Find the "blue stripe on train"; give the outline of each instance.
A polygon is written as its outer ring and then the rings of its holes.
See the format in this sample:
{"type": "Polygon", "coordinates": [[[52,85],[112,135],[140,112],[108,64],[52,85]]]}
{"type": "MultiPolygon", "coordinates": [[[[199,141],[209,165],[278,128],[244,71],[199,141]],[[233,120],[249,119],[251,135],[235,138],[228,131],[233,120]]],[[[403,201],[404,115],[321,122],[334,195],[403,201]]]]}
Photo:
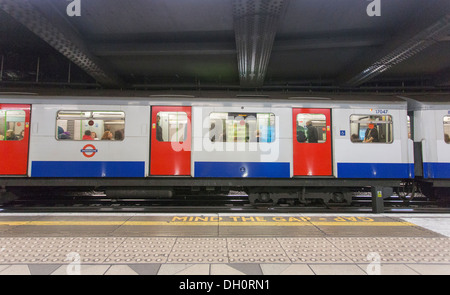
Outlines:
{"type": "Polygon", "coordinates": [[[424,173],[424,178],[450,178],[450,163],[445,163],[429,162],[425,162],[423,163],[424,173]]]}
{"type": "Polygon", "coordinates": [[[405,179],[414,177],[414,164],[406,163],[337,163],[338,174],[338,178],[400,178],[405,179]]]}
{"type": "Polygon", "coordinates": [[[283,163],[273,162],[195,162],[195,177],[230,177],[271,178],[290,178],[290,163],[282,162],[283,163]]]}
{"type": "Polygon", "coordinates": [[[128,162],[106,161],[32,161],[31,177],[36,177],[145,177],[145,162],[128,162]]]}

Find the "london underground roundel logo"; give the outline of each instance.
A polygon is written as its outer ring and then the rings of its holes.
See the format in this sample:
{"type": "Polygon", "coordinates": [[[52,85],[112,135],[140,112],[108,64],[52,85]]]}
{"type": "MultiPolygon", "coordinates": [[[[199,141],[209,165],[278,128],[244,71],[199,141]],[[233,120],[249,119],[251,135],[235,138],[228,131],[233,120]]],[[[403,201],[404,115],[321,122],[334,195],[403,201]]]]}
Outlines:
{"type": "Polygon", "coordinates": [[[93,157],[98,151],[95,146],[91,144],[86,144],[81,151],[84,156],[88,158],[93,157]]]}

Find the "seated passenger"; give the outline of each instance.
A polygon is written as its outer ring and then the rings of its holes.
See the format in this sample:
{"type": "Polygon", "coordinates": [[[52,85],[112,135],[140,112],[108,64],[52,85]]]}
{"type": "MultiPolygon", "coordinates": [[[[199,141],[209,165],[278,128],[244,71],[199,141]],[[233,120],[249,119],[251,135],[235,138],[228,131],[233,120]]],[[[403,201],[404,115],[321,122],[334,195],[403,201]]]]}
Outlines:
{"type": "Polygon", "coordinates": [[[369,128],[367,129],[365,133],[365,137],[363,142],[367,143],[368,142],[379,142],[379,139],[378,130],[376,129],[374,124],[369,124],[369,128]]]}
{"type": "Polygon", "coordinates": [[[117,130],[116,132],[115,130],[114,139],[117,140],[123,140],[124,138],[123,130],[117,130]]]}
{"type": "Polygon", "coordinates": [[[59,135],[59,139],[71,139],[70,134],[70,132],[64,132],[59,135]]]}
{"type": "Polygon", "coordinates": [[[5,141],[6,140],[18,140],[18,139],[13,130],[7,130],[6,135],[5,141]]]}
{"type": "Polygon", "coordinates": [[[450,135],[448,134],[444,134],[444,141],[449,144],[450,144],[450,135]]]}
{"type": "Polygon", "coordinates": [[[65,132],[63,128],[60,126],[58,126],[58,139],[61,139],[61,134],[65,132]]]}
{"type": "Polygon", "coordinates": [[[362,141],[357,134],[352,134],[351,137],[351,141],[354,142],[362,142],[362,141]]]}
{"type": "Polygon", "coordinates": [[[112,132],[108,131],[105,131],[101,139],[102,140],[112,140],[113,136],[112,132]]]}
{"type": "Polygon", "coordinates": [[[94,140],[98,140],[96,133],[97,132],[91,132],[91,136],[94,140]]]}
{"type": "Polygon", "coordinates": [[[25,130],[22,130],[20,134],[20,135],[17,136],[17,140],[22,140],[25,136],[25,130]]]}
{"type": "Polygon", "coordinates": [[[83,134],[82,140],[93,140],[92,135],[91,137],[91,132],[90,130],[86,130],[84,136],[83,134]]]}

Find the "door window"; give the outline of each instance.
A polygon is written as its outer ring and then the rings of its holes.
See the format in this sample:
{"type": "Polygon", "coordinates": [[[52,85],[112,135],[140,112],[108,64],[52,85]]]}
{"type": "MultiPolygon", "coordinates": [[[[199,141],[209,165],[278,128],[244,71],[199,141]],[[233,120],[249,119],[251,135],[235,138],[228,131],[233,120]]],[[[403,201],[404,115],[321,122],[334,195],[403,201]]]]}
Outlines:
{"type": "Polygon", "coordinates": [[[445,143],[450,144],[450,116],[445,116],[443,121],[444,127],[444,139],[445,143]]]}
{"type": "Polygon", "coordinates": [[[188,118],[187,113],[183,112],[173,112],[161,111],[157,113],[156,124],[156,139],[161,142],[182,142],[186,141],[188,124],[188,118]]]}
{"type": "Polygon", "coordinates": [[[297,125],[296,133],[297,141],[301,143],[325,143],[327,139],[327,135],[326,116],[323,114],[299,113],[296,118],[297,125]]]}
{"type": "Polygon", "coordinates": [[[21,110],[0,110],[0,141],[19,141],[24,138],[25,126],[25,111],[21,110]]]}
{"type": "Polygon", "coordinates": [[[210,124],[209,137],[212,142],[273,142],[275,139],[275,115],[272,113],[235,113],[230,112],[226,113],[210,113],[210,124]]]}

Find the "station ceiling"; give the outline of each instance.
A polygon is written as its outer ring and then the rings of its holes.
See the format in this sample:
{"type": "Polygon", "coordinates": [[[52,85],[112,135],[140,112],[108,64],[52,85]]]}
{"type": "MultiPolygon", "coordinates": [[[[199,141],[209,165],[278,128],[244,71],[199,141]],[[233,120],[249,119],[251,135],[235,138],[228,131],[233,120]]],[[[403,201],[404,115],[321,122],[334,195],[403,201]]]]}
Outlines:
{"type": "Polygon", "coordinates": [[[394,91],[415,90],[448,91],[450,87],[450,0],[208,0],[0,0],[0,54],[1,68],[0,87],[29,86],[99,87],[107,89],[161,89],[276,90],[289,91],[294,90],[317,91],[390,90],[394,91]]]}

